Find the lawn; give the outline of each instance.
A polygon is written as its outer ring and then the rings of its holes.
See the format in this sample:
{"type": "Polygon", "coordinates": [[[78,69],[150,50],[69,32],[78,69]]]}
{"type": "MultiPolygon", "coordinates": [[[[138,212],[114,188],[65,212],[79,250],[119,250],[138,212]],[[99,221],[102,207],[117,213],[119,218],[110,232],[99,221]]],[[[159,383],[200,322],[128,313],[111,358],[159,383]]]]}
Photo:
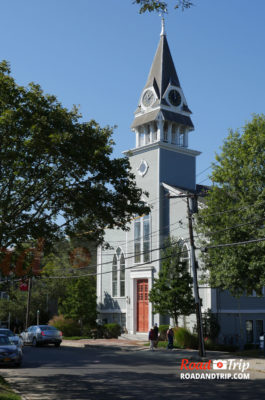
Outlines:
{"type": "Polygon", "coordinates": [[[21,397],[15,393],[14,392],[10,387],[10,386],[3,377],[0,376],[0,400],[21,400],[21,397]]]}

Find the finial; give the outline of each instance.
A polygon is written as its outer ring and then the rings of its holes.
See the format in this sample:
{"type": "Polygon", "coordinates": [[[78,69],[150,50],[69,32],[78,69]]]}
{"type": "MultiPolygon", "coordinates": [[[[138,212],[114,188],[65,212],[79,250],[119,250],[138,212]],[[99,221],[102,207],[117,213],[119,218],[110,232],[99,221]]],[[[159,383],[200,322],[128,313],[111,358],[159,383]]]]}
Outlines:
{"type": "Polygon", "coordinates": [[[165,29],[165,24],[164,13],[166,12],[161,12],[160,17],[161,15],[161,31],[160,36],[162,36],[166,34],[165,29]]]}

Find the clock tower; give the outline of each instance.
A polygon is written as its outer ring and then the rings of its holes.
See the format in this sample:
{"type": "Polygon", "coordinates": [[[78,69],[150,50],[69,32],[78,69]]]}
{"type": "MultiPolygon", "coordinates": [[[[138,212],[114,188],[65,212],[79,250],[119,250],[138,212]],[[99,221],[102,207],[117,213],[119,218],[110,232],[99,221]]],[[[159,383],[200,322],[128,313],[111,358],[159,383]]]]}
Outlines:
{"type": "MultiPolygon", "coordinates": [[[[195,157],[201,153],[189,149],[188,144],[189,133],[195,129],[191,119],[191,111],[189,108],[176,71],[169,47],[165,31],[164,17],[162,19],[162,27],[159,44],[148,76],[146,84],[142,91],[131,128],[136,137],[136,148],[124,153],[130,157],[132,166],[137,175],[143,178],[150,173],[154,173],[154,165],[150,165],[144,156],[149,152],[157,152],[158,156],[155,163],[158,168],[159,178],[157,175],[156,179],[166,181],[170,184],[191,190],[195,190],[195,157]]],[[[137,179],[137,184],[141,183],[137,179]]]]}
{"type": "Polygon", "coordinates": [[[154,323],[166,324],[170,322],[168,316],[154,315],[152,305],[148,298],[148,294],[153,285],[154,279],[158,277],[162,261],[162,250],[166,238],[174,236],[183,241],[188,236],[186,220],[187,209],[186,202],[181,199],[170,198],[169,194],[177,195],[185,190],[191,192],[196,190],[196,157],[200,152],[188,148],[188,136],[194,129],[189,108],[176,71],[165,34],[164,20],[162,18],[162,29],[158,46],[145,86],[141,93],[131,128],[136,138],[136,144],[134,148],[123,152],[128,158],[138,187],[143,189],[142,201],[148,205],[151,211],[148,215],[134,216],[129,225],[125,236],[124,232],[119,230],[106,230],[105,235],[106,242],[110,243],[114,250],[113,256],[103,250],[98,253],[98,301],[100,305],[100,313],[102,320],[109,322],[118,322],[131,334],[147,332],[154,323]],[[108,267],[112,275],[101,275],[108,267]],[[183,227],[179,225],[179,221],[183,221],[183,227]]]}

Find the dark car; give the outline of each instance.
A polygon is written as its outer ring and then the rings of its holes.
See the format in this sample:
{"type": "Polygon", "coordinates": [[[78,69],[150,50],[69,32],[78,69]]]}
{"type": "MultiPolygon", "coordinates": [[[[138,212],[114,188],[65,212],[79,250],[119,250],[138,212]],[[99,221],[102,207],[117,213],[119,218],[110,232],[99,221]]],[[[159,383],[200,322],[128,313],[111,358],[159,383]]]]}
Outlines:
{"type": "Polygon", "coordinates": [[[18,347],[22,347],[23,345],[22,339],[17,335],[10,330],[11,329],[4,328],[0,328],[0,335],[5,335],[9,337],[10,341],[14,343],[18,347]]]}
{"type": "Polygon", "coordinates": [[[20,366],[22,361],[22,352],[21,348],[16,346],[9,338],[8,336],[0,334],[0,365],[11,365],[20,366]]]}
{"type": "Polygon", "coordinates": [[[36,326],[31,326],[19,335],[23,339],[23,344],[31,344],[34,346],[36,346],[44,344],[53,344],[57,347],[59,347],[62,341],[62,334],[59,330],[52,326],[48,325],[34,325],[36,326]]]}

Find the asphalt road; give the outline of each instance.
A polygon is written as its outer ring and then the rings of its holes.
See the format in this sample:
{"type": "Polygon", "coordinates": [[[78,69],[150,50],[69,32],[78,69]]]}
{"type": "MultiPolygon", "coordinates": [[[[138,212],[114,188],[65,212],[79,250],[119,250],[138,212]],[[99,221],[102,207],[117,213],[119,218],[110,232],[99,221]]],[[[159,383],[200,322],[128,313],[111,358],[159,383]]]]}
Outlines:
{"type": "Polygon", "coordinates": [[[0,375],[11,378],[13,385],[30,400],[57,400],[62,399],[81,400],[85,399],[96,400],[143,399],[147,400],[176,399],[198,399],[202,398],[209,399],[248,400],[265,398],[265,375],[254,371],[250,371],[251,379],[242,381],[216,380],[180,380],[180,368],[181,358],[178,352],[163,351],[151,352],[147,350],[118,349],[102,347],[79,348],[67,347],[56,348],[49,346],[40,348],[24,347],[24,359],[22,367],[17,369],[9,368],[0,370],[0,375]]]}

